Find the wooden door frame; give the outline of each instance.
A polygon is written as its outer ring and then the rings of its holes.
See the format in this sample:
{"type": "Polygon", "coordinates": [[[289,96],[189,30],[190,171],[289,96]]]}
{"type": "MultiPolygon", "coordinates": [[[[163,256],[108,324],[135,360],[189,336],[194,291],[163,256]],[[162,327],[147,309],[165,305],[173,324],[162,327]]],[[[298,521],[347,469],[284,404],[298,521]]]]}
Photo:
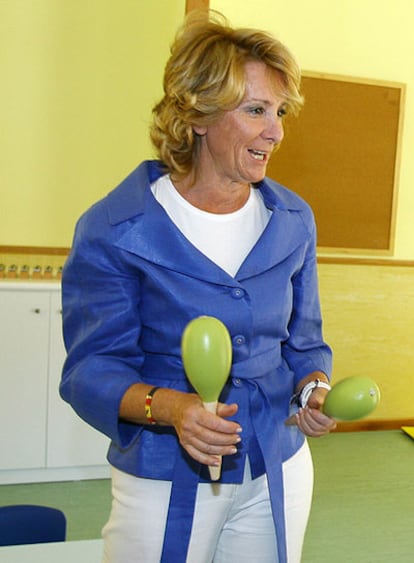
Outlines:
{"type": "Polygon", "coordinates": [[[195,9],[209,9],[209,0],[186,0],[186,9],[185,7],[186,13],[187,13],[195,9]]]}

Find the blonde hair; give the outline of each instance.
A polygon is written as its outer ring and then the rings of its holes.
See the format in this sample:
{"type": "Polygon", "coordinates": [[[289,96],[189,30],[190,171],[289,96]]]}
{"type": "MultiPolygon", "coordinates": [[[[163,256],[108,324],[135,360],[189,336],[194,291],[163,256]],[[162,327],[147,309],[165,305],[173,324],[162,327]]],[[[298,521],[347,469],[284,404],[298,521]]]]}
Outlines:
{"type": "Polygon", "coordinates": [[[189,14],[177,34],[171,49],[171,55],[166,65],[163,84],[164,95],[160,102],[153,107],[153,121],[150,132],[152,142],[160,159],[169,171],[177,176],[184,176],[190,173],[194,166],[198,150],[198,137],[192,128],[208,125],[217,119],[226,111],[236,108],[243,99],[245,92],[245,64],[249,61],[259,61],[278,71],[281,81],[284,86],[283,93],[288,111],[298,113],[303,101],[300,92],[300,70],[293,56],[285,46],[271,35],[263,31],[246,28],[235,29],[230,26],[224,16],[215,11],[203,12],[194,11],[189,14]]]}

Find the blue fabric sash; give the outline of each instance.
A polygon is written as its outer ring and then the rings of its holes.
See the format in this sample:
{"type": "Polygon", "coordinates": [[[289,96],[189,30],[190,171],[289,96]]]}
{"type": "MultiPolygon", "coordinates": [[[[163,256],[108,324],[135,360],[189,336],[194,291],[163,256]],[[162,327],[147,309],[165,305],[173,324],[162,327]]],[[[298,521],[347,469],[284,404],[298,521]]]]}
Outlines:
{"type": "MultiPolygon", "coordinates": [[[[173,479],[162,554],[161,563],[185,563],[187,555],[193,521],[197,490],[201,465],[193,461],[180,446],[175,466],[173,479]]],[[[256,436],[264,458],[269,488],[272,512],[276,535],[278,558],[278,563],[287,563],[287,557],[283,484],[283,474],[280,435],[278,425],[275,421],[272,432],[263,432],[264,425],[264,418],[269,415],[269,410],[263,407],[263,400],[267,402],[259,386],[253,386],[250,397],[252,407],[259,415],[253,419],[256,436]]]]}
{"type": "Polygon", "coordinates": [[[185,563],[186,561],[192,526],[201,464],[197,463],[191,459],[182,447],[180,447],[178,453],[174,471],[168,512],[162,553],[160,563],[185,563]],[[192,472],[191,465],[196,469],[192,472]]]}

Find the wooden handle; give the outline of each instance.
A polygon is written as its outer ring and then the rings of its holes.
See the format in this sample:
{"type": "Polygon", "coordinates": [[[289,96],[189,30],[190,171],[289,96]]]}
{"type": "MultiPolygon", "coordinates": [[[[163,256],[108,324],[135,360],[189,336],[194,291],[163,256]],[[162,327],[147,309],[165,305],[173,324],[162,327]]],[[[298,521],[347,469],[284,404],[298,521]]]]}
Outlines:
{"type": "MultiPolygon", "coordinates": [[[[221,462],[219,466],[209,466],[209,472],[211,480],[216,481],[220,479],[221,473],[221,462]]],[[[212,401],[214,402],[204,402],[203,404],[206,410],[214,414],[216,414],[217,408],[217,401],[212,401]]],[[[221,461],[221,456],[220,455],[220,459],[221,461]]]]}
{"type": "Polygon", "coordinates": [[[295,426],[297,425],[296,418],[296,414],[294,414],[289,417],[289,418],[285,420],[285,425],[288,426],[295,426]]]}

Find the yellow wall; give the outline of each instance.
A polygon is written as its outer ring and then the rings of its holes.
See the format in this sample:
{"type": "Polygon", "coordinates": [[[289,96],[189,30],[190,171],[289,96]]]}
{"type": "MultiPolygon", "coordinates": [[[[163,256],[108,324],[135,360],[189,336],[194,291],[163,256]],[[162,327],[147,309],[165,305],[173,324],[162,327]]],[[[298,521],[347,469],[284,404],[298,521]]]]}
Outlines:
{"type": "MultiPolygon", "coordinates": [[[[0,245],[70,246],[74,221],[88,205],[106,193],[142,159],[153,156],[147,135],[151,107],[161,92],[161,78],[170,42],[185,10],[185,0],[122,0],[115,2],[96,0],[1,0],[0,5],[0,113],[2,134],[0,138],[0,207],[3,211],[0,223],[0,245]]],[[[236,25],[255,26],[270,30],[289,45],[305,70],[400,82],[408,84],[403,138],[395,249],[395,259],[414,259],[414,159],[410,158],[410,150],[414,143],[414,77],[410,55],[414,52],[414,35],[410,27],[414,17],[414,4],[409,0],[312,0],[241,2],[237,0],[210,0],[210,6],[223,12],[236,25]]]]}
{"type": "Polygon", "coordinates": [[[0,245],[47,246],[70,246],[75,221],[82,211],[94,201],[105,194],[141,160],[153,155],[148,140],[148,124],[153,104],[160,96],[163,69],[174,33],[185,12],[185,0],[0,0],[0,210],[0,245]]]}
{"type": "MultiPolygon", "coordinates": [[[[146,135],[151,108],[161,93],[161,78],[171,40],[184,12],[185,0],[121,0],[117,2],[102,0],[0,0],[0,108],[1,116],[0,155],[0,245],[47,246],[70,246],[75,220],[86,207],[109,190],[141,160],[153,155],[146,135]]],[[[405,117],[397,221],[395,258],[414,260],[414,160],[410,157],[414,144],[414,78],[411,55],[414,51],[414,35],[410,27],[414,17],[414,4],[409,0],[312,0],[242,2],[238,0],[210,0],[210,6],[225,13],[234,24],[260,27],[271,31],[291,46],[303,69],[366,78],[403,82],[408,84],[405,117]]],[[[374,418],[402,418],[412,416],[414,400],[414,293],[414,268],[322,264],[320,268],[321,296],[325,320],[325,336],[335,351],[334,380],[351,375],[364,374],[374,377],[383,389],[383,400],[374,418]]]]}
{"type": "MultiPolygon", "coordinates": [[[[414,17],[414,3],[410,0],[293,0],[287,2],[279,0],[257,0],[249,2],[241,2],[237,0],[210,0],[210,7],[221,11],[236,25],[259,27],[271,31],[289,46],[296,56],[302,68],[311,71],[406,83],[407,89],[396,229],[395,259],[414,259],[414,160],[412,156],[414,144],[414,76],[412,58],[414,51],[414,34],[411,27],[414,17]]],[[[324,105],[321,100],[321,112],[324,105]]]]}
{"type": "MultiPolygon", "coordinates": [[[[403,132],[396,233],[395,259],[414,260],[414,160],[412,156],[414,142],[414,75],[411,55],[414,51],[414,35],[412,31],[414,16],[414,3],[410,0],[320,0],[292,0],[288,3],[277,0],[257,0],[253,2],[239,2],[235,0],[210,0],[210,7],[224,13],[234,25],[257,27],[271,31],[291,48],[304,70],[407,83],[407,92],[403,132]]],[[[334,350],[333,382],[352,375],[369,375],[377,381],[382,391],[382,398],[379,408],[368,418],[375,419],[414,419],[414,268],[394,266],[320,264],[319,270],[321,298],[324,317],[325,337],[334,350]]]]}

